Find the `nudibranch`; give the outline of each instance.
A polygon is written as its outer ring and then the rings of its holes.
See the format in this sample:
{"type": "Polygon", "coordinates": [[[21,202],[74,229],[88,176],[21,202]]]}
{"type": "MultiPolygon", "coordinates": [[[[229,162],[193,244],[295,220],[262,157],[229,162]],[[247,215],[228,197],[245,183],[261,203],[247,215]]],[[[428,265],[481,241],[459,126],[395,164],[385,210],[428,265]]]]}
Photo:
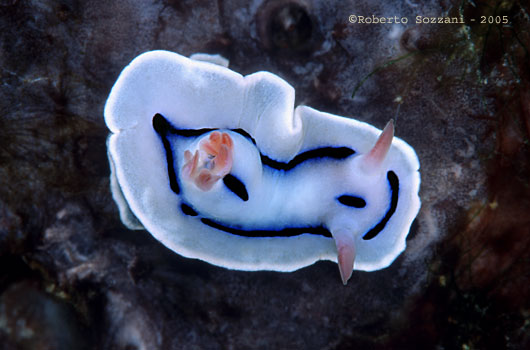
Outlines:
{"type": "Polygon", "coordinates": [[[394,137],[394,125],[390,121],[383,131],[363,122],[318,111],[306,106],[294,107],[294,88],[273,73],[261,72],[243,76],[227,68],[227,62],[218,56],[201,55],[188,58],[168,51],[151,51],[138,56],[121,73],[110,93],[104,111],[105,121],[111,132],[108,142],[108,152],[111,168],[111,187],[123,224],[132,229],[145,229],[166,246],[179,254],[231,269],[292,271],[322,260],[338,261],[341,278],[345,284],[354,270],[374,271],[389,266],[405,248],[407,235],[420,207],[419,190],[419,161],[413,149],[401,139],[394,137]]]}

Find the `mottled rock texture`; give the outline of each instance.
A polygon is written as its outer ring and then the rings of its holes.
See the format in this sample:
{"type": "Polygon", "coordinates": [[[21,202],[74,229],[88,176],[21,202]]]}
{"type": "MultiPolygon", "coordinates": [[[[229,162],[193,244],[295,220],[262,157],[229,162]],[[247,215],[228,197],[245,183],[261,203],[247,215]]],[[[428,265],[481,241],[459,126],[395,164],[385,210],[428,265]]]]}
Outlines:
{"type": "Polygon", "coordinates": [[[371,349],[420,347],[446,349],[529,348],[530,225],[530,160],[529,6],[524,1],[354,1],[249,1],[129,0],[93,1],[1,0],[0,13],[0,349],[371,349]],[[396,134],[414,146],[420,159],[422,209],[409,237],[407,250],[389,268],[373,273],[355,272],[347,287],[342,286],[336,265],[325,261],[292,273],[231,271],[180,257],[165,248],[144,231],[132,232],[122,226],[110,194],[105,141],[108,134],[102,116],[105,100],[120,71],[138,54],[153,49],[165,49],[188,55],[198,52],[221,53],[231,61],[230,67],[244,75],[264,69],[280,75],[296,88],[297,103],[369,122],[381,128],[392,117],[396,122],[396,134]],[[348,19],[349,14],[407,18],[408,24],[352,24],[348,19]],[[415,16],[455,16],[464,15],[465,24],[414,24],[415,16]],[[495,24],[496,16],[507,16],[510,25],[495,24]]]}

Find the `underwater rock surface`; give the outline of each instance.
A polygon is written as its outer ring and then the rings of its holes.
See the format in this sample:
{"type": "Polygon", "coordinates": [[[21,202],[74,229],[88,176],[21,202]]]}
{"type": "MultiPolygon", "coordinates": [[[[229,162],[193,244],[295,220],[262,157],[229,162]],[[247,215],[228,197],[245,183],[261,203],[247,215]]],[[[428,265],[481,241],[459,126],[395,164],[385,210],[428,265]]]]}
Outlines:
{"type": "Polygon", "coordinates": [[[530,157],[530,89],[528,5],[518,2],[475,2],[476,7],[456,1],[355,2],[303,0],[283,1],[79,1],[0,1],[0,244],[0,343],[4,349],[92,348],[103,349],[260,349],[283,348],[324,349],[377,348],[524,348],[530,345],[529,265],[530,157]],[[173,254],[144,231],[132,232],[122,226],[110,192],[103,105],[114,82],[124,66],[140,53],[159,48],[189,55],[198,52],[219,53],[230,60],[230,68],[245,75],[262,69],[279,75],[295,87],[297,102],[334,114],[350,116],[382,128],[391,117],[396,121],[396,135],[412,145],[420,158],[422,208],[407,241],[408,248],[388,269],[369,273],[355,271],[347,287],[341,285],[335,264],[325,261],[292,273],[230,271],[173,254]],[[409,18],[407,24],[350,24],[349,15],[409,18]],[[457,16],[462,13],[466,24],[414,24],[415,16],[457,16]],[[479,24],[481,16],[508,16],[511,26],[479,24]]]}

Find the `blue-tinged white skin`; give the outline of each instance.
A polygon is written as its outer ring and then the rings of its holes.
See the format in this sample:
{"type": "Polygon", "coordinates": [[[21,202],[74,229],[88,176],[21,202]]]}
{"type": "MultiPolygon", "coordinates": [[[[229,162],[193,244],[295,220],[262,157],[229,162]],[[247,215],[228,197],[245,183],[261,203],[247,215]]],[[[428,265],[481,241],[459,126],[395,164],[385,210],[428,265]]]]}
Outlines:
{"type": "MultiPolygon", "coordinates": [[[[135,219],[167,247],[182,255],[232,269],[292,271],[322,260],[338,261],[343,282],[350,278],[352,262],[354,269],[372,271],[387,267],[405,248],[405,240],[419,207],[419,163],[413,148],[393,135],[393,124],[389,123],[384,132],[363,122],[321,112],[305,106],[294,107],[294,89],[278,76],[265,71],[243,76],[226,68],[220,58],[207,62],[209,56],[202,55],[193,60],[171,52],[153,51],[138,56],[123,71],[112,89],[105,107],[105,121],[112,133],[108,141],[108,150],[113,172],[113,195],[120,208],[121,220],[132,229],[141,227],[135,219]],[[220,178],[202,189],[186,169],[190,155],[198,154],[213,132],[230,139],[229,167],[220,172],[220,178]]],[[[201,158],[205,169],[212,168],[211,155],[201,158]]]]}

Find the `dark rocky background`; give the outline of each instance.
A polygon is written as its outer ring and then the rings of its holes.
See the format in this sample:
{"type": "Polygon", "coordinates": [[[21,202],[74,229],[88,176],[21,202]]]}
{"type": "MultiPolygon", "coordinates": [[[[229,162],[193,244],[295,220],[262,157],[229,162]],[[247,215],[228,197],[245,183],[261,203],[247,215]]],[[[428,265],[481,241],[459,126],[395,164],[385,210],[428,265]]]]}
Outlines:
{"type": "Polygon", "coordinates": [[[129,0],[0,0],[0,349],[398,349],[521,349],[530,347],[530,19],[530,8],[526,1],[375,1],[259,0],[249,1],[129,0]],[[397,133],[417,150],[422,169],[422,207],[408,240],[408,248],[389,268],[373,273],[355,272],[348,286],[342,286],[335,263],[321,262],[293,273],[231,271],[173,254],[144,231],[132,232],[123,227],[110,194],[105,141],[108,133],[102,117],[105,100],[120,71],[138,54],[153,49],[166,49],[188,55],[198,52],[220,53],[231,60],[230,68],[244,74],[266,69],[284,78],[296,88],[297,102],[325,111],[364,120],[382,128],[390,118],[396,119],[397,133]],[[348,23],[349,14],[408,17],[407,25],[348,23]],[[436,16],[465,16],[466,24],[414,24],[415,15],[436,16]],[[480,24],[480,16],[508,16],[510,25],[480,24]]]}

